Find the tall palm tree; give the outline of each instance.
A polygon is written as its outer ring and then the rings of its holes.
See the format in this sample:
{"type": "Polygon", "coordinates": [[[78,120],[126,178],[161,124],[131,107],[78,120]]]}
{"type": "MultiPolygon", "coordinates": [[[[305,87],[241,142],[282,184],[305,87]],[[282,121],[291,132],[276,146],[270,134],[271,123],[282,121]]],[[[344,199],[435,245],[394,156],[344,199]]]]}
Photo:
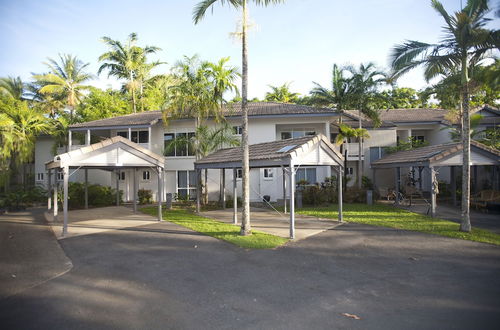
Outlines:
{"type": "Polygon", "coordinates": [[[221,107],[225,103],[224,94],[227,92],[233,92],[239,95],[239,91],[235,81],[240,75],[237,68],[227,65],[230,59],[229,57],[222,57],[217,63],[205,62],[203,66],[206,71],[206,73],[211,81],[213,86],[214,97],[219,103],[221,107]]]}
{"type": "Polygon", "coordinates": [[[241,105],[242,111],[242,182],[243,198],[243,211],[241,229],[241,235],[247,235],[251,234],[250,216],[250,194],[249,156],[248,133],[248,110],[247,101],[248,77],[248,61],[247,38],[247,25],[248,17],[247,4],[250,1],[257,5],[267,6],[273,4],[284,2],[284,0],[202,0],[195,7],[193,13],[193,20],[196,25],[203,19],[208,9],[212,7],[216,2],[222,5],[228,4],[230,6],[242,11],[242,29],[241,33],[242,45],[242,89],[241,87],[242,97],[241,105]]]}
{"type": "Polygon", "coordinates": [[[140,47],[136,45],[138,38],[136,33],[131,33],[128,38],[125,44],[105,36],[101,40],[111,49],[99,57],[99,61],[104,63],[98,68],[98,74],[105,70],[108,70],[108,77],[113,76],[117,78],[126,80],[124,86],[131,94],[132,107],[134,114],[137,110],[137,92],[141,87],[141,79],[144,79],[155,66],[162,64],[161,62],[157,62],[147,63],[147,55],[155,53],[161,50],[160,48],[153,46],[140,47]]]}
{"type": "Polygon", "coordinates": [[[18,100],[24,100],[24,95],[25,85],[22,81],[20,77],[14,77],[8,76],[10,77],[4,77],[0,78],[0,94],[3,94],[18,100]]]}
{"type": "Polygon", "coordinates": [[[461,81],[462,89],[461,93],[462,125],[463,164],[462,179],[462,219],[459,231],[471,232],[470,217],[470,126],[469,96],[470,67],[477,65],[488,55],[489,51],[500,47],[500,30],[490,30],[485,27],[489,20],[486,16],[489,11],[488,0],[468,0],[465,7],[451,15],[447,12],[439,1],[432,0],[431,5],[442,17],[445,23],[443,28],[445,35],[437,44],[430,44],[418,41],[410,40],[394,47],[391,56],[392,67],[399,76],[418,66],[425,66],[424,75],[427,80],[440,76],[447,75],[454,70],[459,70],[461,74],[461,81]]]}
{"type": "Polygon", "coordinates": [[[272,102],[293,103],[297,102],[298,96],[301,94],[295,93],[290,91],[290,87],[291,83],[289,82],[279,86],[275,86],[269,85],[267,86],[271,88],[271,92],[267,92],[265,96],[265,101],[272,102]]]}
{"type": "MultiPolygon", "coordinates": [[[[374,122],[375,127],[380,126],[381,122],[377,111],[370,104],[371,99],[377,95],[377,88],[386,81],[386,75],[381,71],[376,70],[374,63],[371,62],[367,64],[360,64],[358,68],[350,67],[347,68],[352,76],[350,80],[354,91],[355,105],[358,110],[358,128],[362,130],[362,117],[366,116],[374,122]]],[[[363,136],[358,137],[358,167],[356,181],[358,188],[362,188],[363,158],[363,154],[364,150],[363,145],[363,136]]]]}
{"type": "Polygon", "coordinates": [[[84,63],[75,56],[65,54],[59,56],[59,63],[55,60],[50,58],[45,63],[50,72],[43,74],[37,74],[33,75],[39,88],[39,94],[63,101],[65,106],[70,109],[70,118],[73,117],[75,107],[80,103],[83,96],[83,91],[89,89],[89,86],[82,84],[91,79],[92,75],[84,71],[90,63],[84,63]]]}

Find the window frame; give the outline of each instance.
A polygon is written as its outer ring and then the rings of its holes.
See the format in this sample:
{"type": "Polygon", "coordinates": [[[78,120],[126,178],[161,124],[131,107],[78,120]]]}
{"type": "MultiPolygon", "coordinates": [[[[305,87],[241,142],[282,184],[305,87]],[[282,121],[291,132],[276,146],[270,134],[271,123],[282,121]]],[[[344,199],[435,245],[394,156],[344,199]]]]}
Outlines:
{"type": "Polygon", "coordinates": [[[193,200],[196,199],[197,192],[196,175],[196,171],[192,170],[177,170],[176,173],[176,193],[178,197],[180,194],[180,190],[184,191],[185,190],[186,191],[186,195],[189,200],[193,200]],[[179,183],[179,173],[182,173],[180,172],[185,173],[186,177],[186,187],[180,186],[179,183]],[[193,178],[195,182],[191,182],[192,175],[194,176],[193,178]]]}
{"type": "Polygon", "coordinates": [[[263,176],[264,180],[274,180],[274,168],[264,168],[263,171],[263,176]]]}
{"type": "Polygon", "coordinates": [[[164,140],[163,138],[164,144],[164,151],[165,149],[164,156],[167,157],[195,157],[195,152],[192,147],[188,143],[185,147],[183,151],[177,149],[179,148],[175,147],[174,147],[172,151],[170,151],[167,155],[166,148],[166,142],[175,140],[178,136],[184,136],[189,139],[195,136],[195,132],[193,131],[181,131],[177,132],[175,131],[172,131],[168,132],[164,132],[164,140]],[[166,135],[167,136],[174,136],[169,140],[165,140],[166,135]],[[182,155],[178,155],[178,153],[182,153],[182,155]]]}
{"type": "Polygon", "coordinates": [[[151,181],[151,174],[149,170],[144,170],[142,173],[142,180],[143,182],[147,182],[151,181]]]}
{"type": "Polygon", "coordinates": [[[44,181],[44,173],[42,172],[38,172],[37,174],[36,181],[39,182],[44,181]]]}

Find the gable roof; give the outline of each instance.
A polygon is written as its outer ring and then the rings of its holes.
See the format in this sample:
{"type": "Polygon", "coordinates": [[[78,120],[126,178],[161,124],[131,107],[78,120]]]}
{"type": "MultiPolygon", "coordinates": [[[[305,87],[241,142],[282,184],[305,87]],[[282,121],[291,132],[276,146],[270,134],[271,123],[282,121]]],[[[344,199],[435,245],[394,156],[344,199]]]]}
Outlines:
{"type": "MultiPolygon", "coordinates": [[[[462,147],[461,141],[443,144],[427,146],[405,151],[401,151],[390,154],[372,162],[371,166],[375,168],[380,167],[392,167],[415,166],[425,166],[431,163],[437,162],[454,154],[461,153],[462,147]]],[[[471,148],[487,154],[499,164],[500,164],[500,151],[496,150],[476,141],[471,140],[471,148]]]]}
{"type": "MultiPolygon", "coordinates": [[[[147,164],[142,166],[142,165],[138,163],[128,164],[121,159],[118,152],[111,158],[115,158],[115,163],[111,164],[112,159],[108,159],[104,160],[110,164],[101,167],[120,167],[135,166],[144,167],[159,166],[163,168],[165,161],[164,156],[155,153],[121,136],[116,136],[97,143],[54,156],[54,160],[46,163],[46,169],[68,166],[98,167],[102,165],[97,163],[89,164],[88,159],[107,152],[114,150],[122,149],[127,153],[135,155],[131,158],[137,157],[145,161],[147,164]]],[[[123,159],[123,154],[121,156],[123,159]]]]}
{"type": "MultiPolygon", "coordinates": [[[[249,150],[250,167],[270,167],[283,165],[288,163],[290,158],[297,155],[301,149],[310,148],[316,144],[320,144],[328,149],[332,156],[342,164],[343,158],[338,149],[330,143],[324,135],[319,134],[314,136],[308,136],[292,139],[281,140],[269,142],[250,145],[249,150]],[[256,164],[260,166],[253,166],[252,162],[256,164]]],[[[207,165],[222,164],[231,164],[226,167],[241,167],[242,157],[242,151],[241,147],[235,147],[233,148],[227,148],[219,150],[195,162],[195,167],[202,168],[224,168],[222,167],[212,167],[207,165]]]]}
{"type": "MultiPolygon", "coordinates": [[[[299,116],[316,115],[333,115],[337,114],[336,109],[309,106],[294,104],[270,102],[250,102],[248,105],[248,117],[295,115],[299,116]]],[[[120,116],[70,125],[70,128],[78,129],[79,128],[96,128],[128,126],[149,126],[155,124],[162,119],[162,111],[158,110],[154,110],[120,116]]],[[[222,112],[225,117],[238,117],[242,115],[241,108],[241,103],[232,103],[224,106],[222,112]]]]}

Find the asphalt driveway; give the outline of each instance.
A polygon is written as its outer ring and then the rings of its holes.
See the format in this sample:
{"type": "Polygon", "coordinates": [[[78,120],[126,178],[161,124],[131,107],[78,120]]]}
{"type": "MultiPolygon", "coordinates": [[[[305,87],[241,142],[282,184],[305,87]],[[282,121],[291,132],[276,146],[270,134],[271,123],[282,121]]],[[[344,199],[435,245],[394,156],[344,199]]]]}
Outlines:
{"type": "Polygon", "coordinates": [[[101,329],[105,328],[142,329],[361,329],[500,329],[500,247],[410,232],[352,224],[346,224],[276,250],[245,250],[172,224],[164,222],[139,227],[129,228],[64,239],[59,241],[74,267],[65,274],[0,301],[0,323],[4,329],[101,329]],[[355,314],[359,321],[341,313],[355,314]]]}

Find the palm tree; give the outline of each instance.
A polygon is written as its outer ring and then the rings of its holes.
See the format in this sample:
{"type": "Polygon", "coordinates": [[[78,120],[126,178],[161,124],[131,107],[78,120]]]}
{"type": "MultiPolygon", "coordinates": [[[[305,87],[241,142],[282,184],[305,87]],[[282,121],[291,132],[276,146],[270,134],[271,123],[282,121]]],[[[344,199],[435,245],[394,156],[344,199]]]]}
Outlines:
{"type": "Polygon", "coordinates": [[[0,94],[3,94],[18,100],[23,100],[24,98],[24,93],[25,85],[22,81],[20,77],[14,77],[8,76],[10,77],[4,77],[0,78],[0,94]]]}
{"type": "Polygon", "coordinates": [[[500,45],[500,35],[499,30],[489,30],[484,27],[491,20],[485,17],[489,10],[488,5],[488,0],[468,0],[465,7],[451,16],[439,1],[431,0],[432,6],[442,17],[445,22],[444,30],[445,34],[438,44],[430,44],[413,40],[409,40],[402,44],[394,47],[391,56],[392,67],[399,76],[418,66],[425,66],[424,75],[427,80],[440,76],[447,75],[454,70],[459,70],[461,74],[461,106],[463,114],[462,127],[463,162],[462,181],[462,219],[459,231],[471,232],[470,217],[470,133],[469,93],[470,67],[478,65],[492,49],[498,49],[500,45]]]}
{"type": "Polygon", "coordinates": [[[131,33],[128,38],[125,44],[107,37],[103,37],[102,41],[111,49],[99,57],[99,62],[105,62],[98,68],[98,75],[104,70],[108,70],[108,77],[113,76],[117,78],[127,80],[123,87],[131,93],[132,106],[134,114],[137,110],[137,90],[141,90],[141,85],[151,70],[151,69],[163,63],[159,62],[147,63],[147,55],[155,53],[161,49],[157,47],[151,46],[140,47],[136,45],[138,39],[136,33],[131,33]]]}
{"type": "MultiPolygon", "coordinates": [[[[360,64],[358,68],[348,67],[347,69],[352,76],[350,80],[354,91],[355,105],[358,110],[358,128],[362,130],[362,119],[363,115],[367,117],[373,121],[376,128],[381,124],[378,113],[371,105],[372,98],[376,97],[378,95],[377,88],[386,81],[386,77],[384,73],[375,69],[374,63],[360,64]]],[[[362,184],[361,173],[363,173],[363,151],[364,153],[363,142],[364,138],[362,136],[358,138],[358,169],[356,179],[357,185],[361,190],[362,184]]]]}
{"type": "Polygon", "coordinates": [[[223,96],[227,92],[234,92],[239,97],[239,92],[238,88],[234,82],[237,78],[241,76],[238,71],[237,67],[228,67],[227,62],[231,59],[228,57],[222,57],[217,63],[205,62],[204,67],[209,78],[212,82],[213,86],[214,97],[219,103],[222,108],[225,101],[223,96]]]}
{"type": "Polygon", "coordinates": [[[279,86],[275,86],[269,85],[267,86],[271,88],[271,92],[267,92],[265,96],[265,101],[272,102],[292,103],[296,103],[300,94],[298,93],[294,93],[290,91],[290,87],[291,83],[289,82],[279,86]]]}
{"type": "Polygon", "coordinates": [[[251,234],[250,216],[250,190],[249,181],[250,177],[249,172],[249,157],[248,134],[248,108],[247,104],[248,72],[247,30],[247,3],[250,1],[257,5],[267,6],[273,4],[284,2],[284,0],[203,0],[195,6],[193,13],[193,20],[196,25],[203,19],[208,9],[217,2],[223,5],[227,4],[239,10],[242,9],[242,29],[241,33],[242,45],[242,89],[241,87],[242,97],[241,105],[242,113],[242,182],[243,198],[243,211],[241,229],[241,235],[247,235],[251,234]]]}
{"type": "Polygon", "coordinates": [[[38,74],[32,75],[39,87],[39,92],[42,96],[46,96],[63,101],[65,105],[70,111],[70,118],[72,118],[76,106],[80,103],[83,96],[83,91],[89,89],[89,86],[82,84],[93,77],[84,71],[90,63],[84,63],[75,56],[65,54],[59,56],[60,63],[51,58],[44,64],[49,68],[49,72],[44,74],[38,74]]]}

